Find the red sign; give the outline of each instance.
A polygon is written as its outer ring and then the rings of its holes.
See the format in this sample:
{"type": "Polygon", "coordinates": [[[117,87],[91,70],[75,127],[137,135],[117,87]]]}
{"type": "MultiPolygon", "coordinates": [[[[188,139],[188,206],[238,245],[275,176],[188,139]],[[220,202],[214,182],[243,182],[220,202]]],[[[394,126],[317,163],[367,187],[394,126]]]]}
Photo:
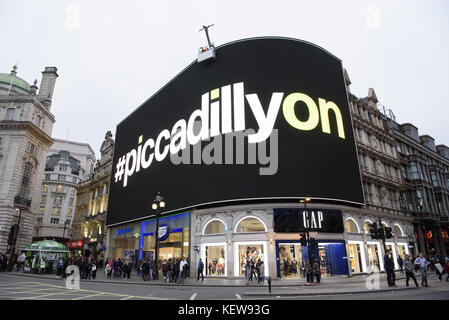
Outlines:
{"type": "Polygon", "coordinates": [[[69,241],[68,246],[68,248],[82,248],[83,246],[83,241],[79,240],[80,241],[69,241]]]}

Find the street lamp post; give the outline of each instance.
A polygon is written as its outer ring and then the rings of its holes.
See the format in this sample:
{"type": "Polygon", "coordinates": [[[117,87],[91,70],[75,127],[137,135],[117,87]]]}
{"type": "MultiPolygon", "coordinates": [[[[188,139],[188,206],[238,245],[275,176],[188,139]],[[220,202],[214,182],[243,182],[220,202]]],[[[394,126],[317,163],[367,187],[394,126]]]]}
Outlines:
{"type": "Polygon", "coordinates": [[[20,226],[21,218],[21,213],[22,211],[20,207],[15,208],[15,211],[19,213],[18,218],[17,226],[14,231],[14,239],[11,250],[11,256],[14,256],[15,252],[18,235],[20,226]]]}
{"type": "Polygon", "coordinates": [[[65,231],[67,227],[68,223],[69,224],[67,219],[64,223],[63,238],[62,236],[63,240],[64,242],[65,240],[65,231]]]}
{"type": "Polygon", "coordinates": [[[308,257],[310,268],[312,268],[311,253],[311,244],[310,235],[311,219],[311,215],[307,213],[307,208],[306,203],[311,201],[311,198],[306,198],[302,200],[300,200],[300,203],[304,203],[304,210],[307,215],[307,219],[306,238],[307,243],[308,257]]]}
{"type": "Polygon", "coordinates": [[[155,279],[158,279],[158,267],[157,269],[158,261],[158,248],[159,228],[159,216],[161,211],[162,210],[160,209],[165,207],[165,203],[162,196],[161,197],[160,193],[159,191],[155,198],[152,205],[152,209],[156,211],[156,226],[154,234],[155,238],[155,254],[154,258],[155,264],[155,279]]]}

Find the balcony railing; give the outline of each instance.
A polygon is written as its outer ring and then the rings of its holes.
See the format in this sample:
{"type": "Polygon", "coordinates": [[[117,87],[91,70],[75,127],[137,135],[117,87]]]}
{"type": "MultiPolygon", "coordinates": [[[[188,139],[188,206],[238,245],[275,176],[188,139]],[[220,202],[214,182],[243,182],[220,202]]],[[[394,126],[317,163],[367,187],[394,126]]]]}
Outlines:
{"type": "Polygon", "coordinates": [[[14,199],[14,205],[22,208],[29,209],[31,205],[31,198],[29,199],[23,197],[19,195],[17,195],[14,199]]]}

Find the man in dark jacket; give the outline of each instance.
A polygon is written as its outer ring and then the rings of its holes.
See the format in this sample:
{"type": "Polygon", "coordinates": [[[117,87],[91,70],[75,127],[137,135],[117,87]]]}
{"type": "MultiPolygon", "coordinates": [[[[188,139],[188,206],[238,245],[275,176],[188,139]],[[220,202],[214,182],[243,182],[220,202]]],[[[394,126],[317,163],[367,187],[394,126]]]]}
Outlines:
{"type": "Polygon", "coordinates": [[[401,273],[405,272],[403,270],[403,266],[404,262],[402,258],[400,257],[402,256],[398,256],[397,261],[398,264],[400,269],[400,273],[401,273]]]}
{"type": "Polygon", "coordinates": [[[197,280],[198,282],[201,274],[202,281],[203,283],[204,279],[204,275],[203,273],[204,267],[204,263],[203,263],[201,258],[199,259],[198,268],[198,273],[197,280]]]}
{"type": "Polygon", "coordinates": [[[148,260],[145,260],[142,264],[142,269],[143,277],[143,281],[147,281],[149,276],[149,265],[148,260]]]}
{"type": "Polygon", "coordinates": [[[395,284],[394,262],[391,256],[391,250],[387,250],[387,252],[384,257],[384,264],[385,270],[387,274],[387,279],[388,285],[390,288],[393,287],[397,287],[395,284]]]}

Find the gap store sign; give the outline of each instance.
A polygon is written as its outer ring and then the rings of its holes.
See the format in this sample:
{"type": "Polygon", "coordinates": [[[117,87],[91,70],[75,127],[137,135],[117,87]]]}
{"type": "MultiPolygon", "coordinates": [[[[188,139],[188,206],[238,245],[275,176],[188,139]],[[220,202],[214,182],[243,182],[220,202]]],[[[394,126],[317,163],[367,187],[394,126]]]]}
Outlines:
{"type": "Polygon", "coordinates": [[[292,201],[305,197],[360,206],[364,201],[351,117],[341,61],[325,50],[313,44],[294,39],[280,38],[255,38],[228,43],[216,49],[216,60],[199,65],[196,60],[138,108],[117,126],[107,225],[112,225],[151,216],[150,197],[160,191],[166,200],[165,213],[206,205],[277,199],[292,201]]]}

